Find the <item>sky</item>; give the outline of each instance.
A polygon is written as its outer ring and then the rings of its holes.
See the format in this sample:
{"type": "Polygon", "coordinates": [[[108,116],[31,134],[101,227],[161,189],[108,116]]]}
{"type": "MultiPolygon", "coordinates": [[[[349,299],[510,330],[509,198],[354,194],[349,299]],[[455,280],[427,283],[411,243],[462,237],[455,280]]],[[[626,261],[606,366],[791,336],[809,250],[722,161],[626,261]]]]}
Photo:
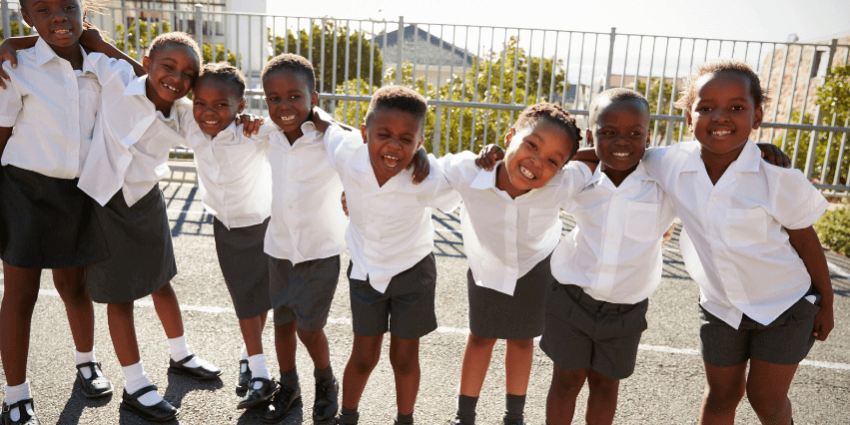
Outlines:
{"type": "Polygon", "coordinates": [[[493,0],[483,1],[461,0],[355,0],[297,1],[268,0],[268,14],[308,17],[330,17],[346,19],[383,19],[397,21],[399,16],[404,16],[405,22],[444,24],[459,24],[602,32],[608,32],[615,26],[618,33],[784,42],[790,33],[796,33],[801,41],[817,40],[838,34],[850,35],[850,0],[717,0],[713,1],[667,0],[636,1],[632,0],[562,1],[545,0],[529,1],[493,0]],[[528,4],[544,5],[530,10],[528,4]]]}

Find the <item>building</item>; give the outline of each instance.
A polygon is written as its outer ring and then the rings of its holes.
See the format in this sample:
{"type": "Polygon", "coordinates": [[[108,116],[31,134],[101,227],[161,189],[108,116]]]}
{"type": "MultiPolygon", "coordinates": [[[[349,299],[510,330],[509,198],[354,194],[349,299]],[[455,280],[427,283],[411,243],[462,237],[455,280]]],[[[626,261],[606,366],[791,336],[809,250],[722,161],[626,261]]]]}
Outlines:
{"type": "MultiPolygon", "coordinates": [[[[469,52],[443,40],[414,25],[404,26],[403,34],[402,53],[403,61],[414,65],[414,79],[425,77],[428,84],[435,86],[448,80],[452,74],[461,75],[464,69],[471,70],[474,55],[469,52]]],[[[373,41],[382,52],[385,69],[394,68],[398,69],[399,45],[399,32],[397,30],[375,36],[373,41]]]]}

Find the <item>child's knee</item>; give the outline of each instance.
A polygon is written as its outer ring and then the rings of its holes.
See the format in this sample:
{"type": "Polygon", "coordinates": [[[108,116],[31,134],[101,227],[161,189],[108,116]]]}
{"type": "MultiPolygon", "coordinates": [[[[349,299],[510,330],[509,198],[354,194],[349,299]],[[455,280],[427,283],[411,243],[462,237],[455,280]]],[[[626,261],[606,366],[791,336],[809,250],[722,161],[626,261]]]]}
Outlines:
{"type": "Polygon", "coordinates": [[[742,399],[746,391],[746,384],[739,385],[736,383],[730,383],[723,385],[706,385],[706,389],[704,395],[708,404],[716,406],[725,406],[732,405],[736,406],[742,399]]]}
{"type": "Polygon", "coordinates": [[[613,397],[617,397],[620,380],[614,380],[597,373],[590,373],[588,376],[588,385],[591,392],[603,398],[613,397]]]}
{"type": "Polygon", "coordinates": [[[324,335],[323,330],[314,331],[310,331],[304,330],[296,326],[296,332],[300,341],[307,347],[312,347],[316,344],[323,340],[324,335]]]}
{"type": "Polygon", "coordinates": [[[554,392],[558,397],[576,397],[581,390],[585,382],[587,375],[585,370],[570,370],[556,369],[555,374],[554,372],[550,391],[554,392]]]}
{"type": "Polygon", "coordinates": [[[476,336],[470,333],[468,337],[467,344],[475,348],[488,348],[494,346],[497,340],[493,338],[485,338],[476,336]]]}
{"type": "Polygon", "coordinates": [[[787,401],[787,394],[779,394],[768,388],[756,388],[747,384],[746,392],[747,398],[753,409],[759,416],[766,417],[772,417],[780,413],[785,409],[787,401]]]}
{"type": "Polygon", "coordinates": [[[151,298],[157,299],[176,298],[176,295],[171,285],[167,284],[150,295],[153,297],[151,298]]]}
{"type": "Polygon", "coordinates": [[[506,341],[508,347],[516,349],[525,351],[526,350],[533,350],[534,344],[534,339],[510,339],[506,341]]]}
{"type": "Polygon", "coordinates": [[[64,302],[75,301],[79,301],[90,302],[90,300],[84,279],[73,276],[66,276],[59,279],[54,273],[54,285],[57,291],[64,302]]]}
{"type": "Polygon", "coordinates": [[[375,352],[372,350],[358,350],[356,349],[352,351],[351,357],[349,360],[348,367],[354,368],[355,372],[361,375],[366,374],[370,374],[379,361],[380,356],[380,352],[375,352]]]}
{"type": "Polygon", "coordinates": [[[396,375],[409,375],[418,371],[419,371],[419,360],[417,355],[410,355],[407,353],[393,353],[396,355],[391,355],[390,359],[393,370],[396,375]]]}
{"type": "Polygon", "coordinates": [[[38,285],[31,286],[24,286],[12,287],[10,284],[5,286],[3,296],[3,305],[7,308],[11,306],[14,310],[27,312],[31,315],[38,298],[38,294],[39,290],[38,285]]]}

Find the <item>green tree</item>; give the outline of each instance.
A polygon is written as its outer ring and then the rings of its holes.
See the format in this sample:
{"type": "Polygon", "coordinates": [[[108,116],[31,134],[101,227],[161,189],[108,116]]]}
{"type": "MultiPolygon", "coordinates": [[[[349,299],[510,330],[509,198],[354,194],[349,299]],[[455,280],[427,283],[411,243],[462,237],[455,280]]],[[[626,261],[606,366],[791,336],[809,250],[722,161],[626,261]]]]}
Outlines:
{"type": "MultiPolygon", "coordinates": [[[[125,26],[121,23],[116,24],[115,31],[116,37],[115,44],[118,49],[126,52],[131,57],[140,61],[138,50],[146,51],[149,47],[149,43],[155,38],[161,34],[171,32],[172,28],[170,23],[166,21],[154,22],[150,23],[143,20],[138,20],[138,38],[135,32],[136,27],[135,23],[129,25],[129,31],[127,35],[126,51],[124,41],[125,26]]],[[[213,57],[213,46],[209,43],[204,43],[202,47],[203,63],[218,62],[225,61],[224,46],[221,44],[215,45],[215,57],[213,57]]],[[[239,66],[237,57],[228,48],[227,53],[227,61],[235,66],[239,66]]]]}
{"type": "MultiPolygon", "coordinates": [[[[661,78],[653,78],[649,90],[649,94],[647,99],[650,105],[650,114],[657,114],[659,110],[659,93],[662,89],[661,78]]],[[[672,83],[663,83],[663,90],[660,114],[667,115],[670,110],[670,102],[673,89],[672,83]]],[[[666,136],[667,121],[660,120],[651,120],[650,125],[650,129],[654,131],[655,127],[657,121],[658,127],[657,134],[653,134],[653,138],[663,142],[666,136]]],[[[680,131],[680,125],[674,122],[671,128],[673,130],[671,138],[674,142],[678,140],[680,131]]],[[[637,91],[642,94],[646,94],[646,82],[639,80],[637,91]]],[[[681,115],[683,111],[674,106],[671,115],[681,115]]],[[[687,126],[681,126],[687,135],[687,126]]]]}
{"type": "MultiPolygon", "coordinates": [[[[830,133],[819,131],[817,145],[815,151],[815,161],[812,176],[814,180],[819,181],[823,170],[830,133]]],[[[836,132],[833,136],[833,142],[831,148],[829,165],[824,183],[828,184],[833,182],[837,168],[838,152],[842,135],[836,132]]],[[[802,131],[796,161],[791,167],[804,171],[811,137],[811,131],[802,131]]],[[[841,163],[839,173],[839,181],[841,185],[847,181],[847,175],[850,168],[850,143],[847,142],[841,163]]],[[[798,130],[789,128],[785,152],[790,158],[794,159],[794,149],[798,130]]],[[[811,114],[805,113],[802,124],[810,125],[814,122],[811,114]]],[[[773,144],[781,147],[785,136],[780,132],[773,144]]],[[[799,122],[800,112],[795,110],[791,116],[791,122],[795,123],[799,122]]]]}
{"type": "Polygon", "coordinates": [[[268,40],[274,47],[273,57],[286,52],[298,54],[306,58],[312,58],[312,63],[317,72],[317,83],[322,83],[316,90],[326,93],[332,93],[335,89],[347,87],[346,81],[359,79],[375,86],[380,85],[383,60],[380,49],[374,44],[374,58],[370,61],[373,44],[367,39],[366,34],[356,30],[352,31],[348,26],[335,26],[332,21],[326,21],[321,24],[315,24],[309,29],[302,29],[296,33],[288,29],[285,37],[273,36],[269,29],[268,40]],[[362,55],[362,59],[358,60],[358,49],[362,55]],[[324,62],[321,58],[324,47],[324,62]],[[346,57],[350,58],[346,64],[346,57]],[[337,58],[335,64],[333,57],[337,58]],[[312,38],[312,50],[310,44],[312,38]],[[370,71],[372,76],[370,81],[370,71]]]}
{"type": "MultiPolygon", "coordinates": [[[[16,21],[10,21],[10,32],[12,37],[22,36],[28,36],[32,34],[31,30],[27,25],[22,25],[16,21]],[[23,29],[23,34],[19,33],[21,28],[23,29]]],[[[6,34],[3,33],[3,29],[0,27],[0,42],[6,38],[6,34]]]]}
{"type": "Polygon", "coordinates": [[[837,114],[836,123],[840,125],[850,118],[850,64],[833,68],[828,76],[826,76],[824,83],[817,91],[818,103],[821,107],[825,117],[830,117],[830,122],[833,114],[837,114]]]}

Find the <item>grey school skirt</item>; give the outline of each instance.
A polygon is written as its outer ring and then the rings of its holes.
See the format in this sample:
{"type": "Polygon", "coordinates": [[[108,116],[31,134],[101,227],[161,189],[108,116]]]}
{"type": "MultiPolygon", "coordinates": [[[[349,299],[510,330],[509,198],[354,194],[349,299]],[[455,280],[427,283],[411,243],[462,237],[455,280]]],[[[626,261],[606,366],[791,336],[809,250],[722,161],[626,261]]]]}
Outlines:
{"type": "Polygon", "coordinates": [[[547,291],[554,279],[550,270],[550,256],[544,259],[518,280],[513,296],[488,288],[476,285],[471,270],[468,271],[469,327],[472,334],[482,338],[511,339],[530,339],[542,335],[544,328],[547,291]]]}
{"type": "Polygon", "coordinates": [[[55,269],[83,266],[105,259],[109,253],[106,242],[93,212],[94,202],[77,187],[78,179],[61,179],[45,176],[39,173],[7,165],[0,170],[0,256],[5,263],[22,268],[55,269]]]}
{"type": "Polygon", "coordinates": [[[215,217],[214,222],[214,236],[219,263],[238,318],[243,319],[253,318],[272,309],[269,287],[269,257],[264,251],[264,245],[265,233],[269,223],[269,218],[257,225],[245,227],[229,229],[215,217]]]}
{"type": "Polygon", "coordinates": [[[94,210],[105,236],[110,254],[108,259],[86,267],[85,274],[88,290],[92,300],[99,303],[123,303],[130,302],[148,295],[165,286],[177,273],[176,265],[164,198],[160,189],[158,185],[131,207],[127,205],[121,190],[103,207],[95,203],[94,210]]]}

